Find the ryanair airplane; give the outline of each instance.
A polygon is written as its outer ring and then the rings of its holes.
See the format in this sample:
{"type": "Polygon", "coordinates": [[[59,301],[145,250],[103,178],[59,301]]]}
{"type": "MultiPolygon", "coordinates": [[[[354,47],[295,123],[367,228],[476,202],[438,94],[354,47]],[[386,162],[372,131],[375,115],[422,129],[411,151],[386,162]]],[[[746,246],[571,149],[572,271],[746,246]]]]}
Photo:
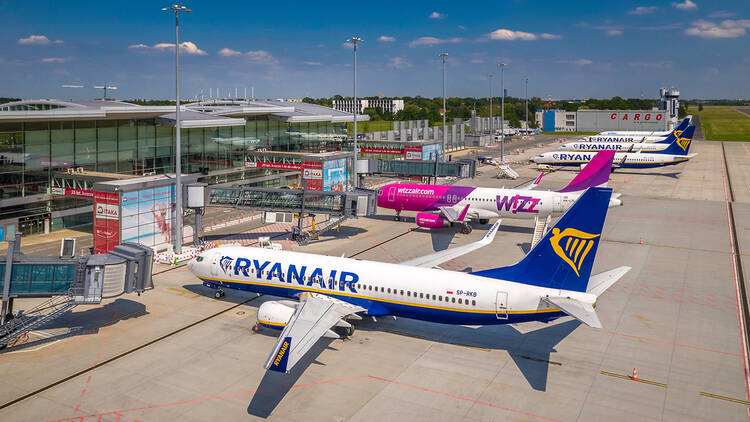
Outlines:
{"type": "MultiPolygon", "coordinates": [[[[663,150],[650,152],[636,151],[615,152],[611,168],[652,168],[673,165],[688,161],[698,154],[688,154],[695,127],[690,125],[678,139],[677,138],[663,150]]],[[[559,151],[543,153],[530,159],[533,163],[557,166],[579,166],[588,164],[597,152],[559,151]]]]}
{"type": "Polygon", "coordinates": [[[602,327],[594,308],[597,298],[628,271],[630,267],[621,267],[592,276],[591,272],[612,192],[610,188],[589,188],[534,248],[518,264],[469,273],[441,270],[437,265],[490,244],[501,222],[496,222],[483,238],[476,242],[395,264],[294,252],[235,246],[219,247],[202,253],[188,264],[188,268],[208,287],[216,288],[218,297],[224,294],[222,289],[237,289],[295,299],[264,302],[258,309],[258,324],[283,330],[265,364],[266,369],[287,373],[321,337],[340,338],[336,331],[344,331],[346,336],[354,334],[350,320],[390,315],[448,324],[488,325],[553,320],[568,315],[592,327],[602,327]]]}
{"type": "Polygon", "coordinates": [[[654,142],[650,143],[644,142],[588,142],[582,141],[564,144],[557,149],[560,151],[587,151],[596,152],[604,150],[609,150],[618,152],[633,152],[638,151],[647,152],[662,151],[669,147],[671,143],[680,138],[681,145],[685,145],[685,143],[691,141],[696,127],[692,126],[684,130],[676,130],[666,138],[667,143],[661,142],[654,142]]]}

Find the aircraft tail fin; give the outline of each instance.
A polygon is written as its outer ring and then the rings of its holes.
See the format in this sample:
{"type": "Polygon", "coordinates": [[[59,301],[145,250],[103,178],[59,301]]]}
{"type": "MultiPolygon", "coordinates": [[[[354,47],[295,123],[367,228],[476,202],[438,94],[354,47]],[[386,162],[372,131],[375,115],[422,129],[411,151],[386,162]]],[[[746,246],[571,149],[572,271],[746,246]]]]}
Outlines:
{"type": "Polygon", "coordinates": [[[523,259],[514,265],[474,272],[474,275],[517,282],[529,285],[581,292],[587,291],[591,271],[596,254],[613,189],[592,187],[586,190],[577,201],[523,259]]]}
{"type": "Polygon", "coordinates": [[[675,137],[668,147],[663,150],[659,151],[654,151],[653,153],[661,154],[684,155],[688,155],[690,146],[695,130],[695,126],[689,126],[685,131],[681,133],[679,137],[675,137]]]}
{"type": "Polygon", "coordinates": [[[582,191],[588,188],[605,185],[609,180],[609,176],[611,172],[613,158],[615,154],[615,150],[601,150],[585,165],[579,173],[567,186],[562,189],[557,191],[561,193],[570,192],[582,191]]]}
{"type": "Polygon", "coordinates": [[[690,125],[691,119],[691,115],[682,120],[679,125],[676,126],[669,134],[666,138],[660,141],[655,142],[653,143],[658,143],[662,144],[667,143],[671,143],[678,138],[687,130],[690,125]]]}

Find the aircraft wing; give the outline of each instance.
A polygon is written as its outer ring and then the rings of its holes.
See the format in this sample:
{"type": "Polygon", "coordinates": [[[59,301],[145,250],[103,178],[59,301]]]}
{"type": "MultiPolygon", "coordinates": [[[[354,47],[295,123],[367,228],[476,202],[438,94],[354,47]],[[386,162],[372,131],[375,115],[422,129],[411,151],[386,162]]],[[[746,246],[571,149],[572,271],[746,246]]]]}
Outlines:
{"type": "Polygon", "coordinates": [[[440,212],[444,215],[447,220],[452,223],[455,222],[459,222],[463,221],[469,208],[469,204],[467,204],[461,212],[457,211],[454,207],[443,206],[439,207],[440,212]]]}
{"type": "Polygon", "coordinates": [[[321,337],[339,338],[339,336],[330,329],[335,326],[348,326],[348,322],[341,319],[348,315],[364,311],[365,309],[328,296],[308,293],[304,294],[296,310],[282,332],[273,350],[265,364],[266,369],[281,372],[288,372],[321,337]]]}
{"type": "Polygon", "coordinates": [[[558,308],[563,312],[591,327],[596,328],[602,328],[601,323],[592,305],[592,304],[573,299],[566,297],[547,297],[541,298],[550,305],[558,308]]]}
{"type": "Polygon", "coordinates": [[[587,292],[596,296],[600,295],[627,273],[632,268],[627,266],[623,266],[597,274],[590,277],[588,285],[587,292]]]}
{"type": "Polygon", "coordinates": [[[492,243],[501,223],[501,219],[498,219],[483,237],[483,238],[475,242],[437,252],[416,258],[401,262],[399,264],[432,268],[452,259],[456,258],[492,243]]]}

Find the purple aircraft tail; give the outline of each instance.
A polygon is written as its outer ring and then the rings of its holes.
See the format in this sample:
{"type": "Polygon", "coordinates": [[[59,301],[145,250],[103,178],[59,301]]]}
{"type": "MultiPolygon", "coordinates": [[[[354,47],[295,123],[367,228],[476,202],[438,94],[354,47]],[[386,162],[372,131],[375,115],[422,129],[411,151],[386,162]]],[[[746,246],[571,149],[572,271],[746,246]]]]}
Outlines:
{"type": "Polygon", "coordinates": [[[602,150],[597,153],[573,180],[564,188],[557,191],[561,193],[582,191],[590,187],[600,186],[608,182],[611,171],[613,159],[615,152],[614,150],[602,150]]]}

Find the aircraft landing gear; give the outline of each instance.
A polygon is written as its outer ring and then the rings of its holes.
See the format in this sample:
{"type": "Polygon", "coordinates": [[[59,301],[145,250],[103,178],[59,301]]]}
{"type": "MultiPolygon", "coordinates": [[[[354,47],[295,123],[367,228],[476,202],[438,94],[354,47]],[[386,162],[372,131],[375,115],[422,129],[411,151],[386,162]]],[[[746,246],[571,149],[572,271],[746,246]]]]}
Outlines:
{"type": "Polygon", "coordinates": [[[396,214],[395,219],[394,217],[395,221],[401,221],[400,212],[402,211],[397,211],[396,214]]]}
{"type": "Polygon", "coordinates": [[[220,299],[224,297],[225,297],[225,292],[221,289],[217,289],[215,293],[214,292],[214,296],[216,299],[220,299]]]}
{"type": "Polygon", "coordinates": [[[470,224],[469,223],[465,223],[462,225],[461,232],[463,234],[469,234],[472,232],[472,228],[470,224]]]}
{"type": "Polygon", "coordinates": [[[350,325],[349,327],[336,327],[335,331],[341,338],[345,340],[350,338],[354,333],[355,329],[354,325],[350,325]]]}

